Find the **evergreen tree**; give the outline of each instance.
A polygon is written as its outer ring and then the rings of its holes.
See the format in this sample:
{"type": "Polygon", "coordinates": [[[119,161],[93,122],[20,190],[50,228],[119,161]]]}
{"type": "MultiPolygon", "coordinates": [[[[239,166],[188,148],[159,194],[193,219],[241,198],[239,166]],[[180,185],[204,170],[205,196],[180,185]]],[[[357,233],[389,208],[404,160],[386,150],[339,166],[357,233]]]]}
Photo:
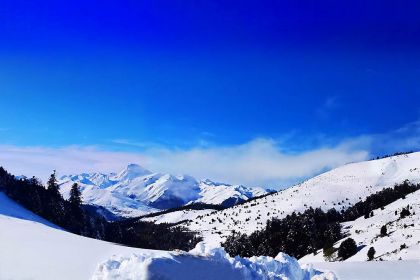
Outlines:
{"type": "Polygon", "coordinates": [[[410,215],[411,214],[409,210],[409,206],[406,207],[408,208],[403,208],[401,212],[400,213],[400,218],[404,218],[410,215]]]}
{"type": "Polygon", "coordinates": [[[356,243],[352,238],[348,238],[341,243],[338,250],[338,257],[344,260],[352,256],[357,253],[357,247],[356,243]]]}
{"type": "Polygon", "coordinates": [[[69,201],[71,205],[75,207],[80,208],[81,204],[82,204],[81,193],[77,183],[74,183],[71,188],[70,192],[70,196],[69,201]]]}
{"type": "Polygon", "coordinates": [[[374,256],[376,252],[374,248],[375,247],[370,247],[367,253],[368,259],[369,261],[373,260],[374,256]]]}
{"type": "Polygon", "coordinates": [[[52,174],[51,173],[49,180],[48,178],[47,187],[48,191],[53,195],[57,197],[61,197],[61,195],[59,191],[59,188],[56,177],[56,170],[54,170],[52,174]]]}
{"type": "Polygon", "coordinates": [[[69,216],[67,221],[69,225],[70,230],[75,233],[82,233],[84,229],[83,230],[84,219],[82,207],[82,204],[81,193],[77,183],[74,183],[71,188],[70,192],[70,196],[68,201],[70,205],[70,208],[67,214],[69,216]]]}
{"type": "Polygon", "coordinates": [[[368,259],[369,261],[373,260],[374,256],[375,258],[375,252],[376,254],[375,248],[371,247],[370,247],[368,251],[368,259]]]}
{"type": "Polygon", "coordinates": [[[386,236],[387,234],[387,229],[386,225],[383,225],[380,230],[381,237],[382,236],[386,236]]]}
{"type": "Polygon", "coordinates": [[[54,170],[49,179],[47,183],[47,190],[49,194],[50,198],[48,201],[48,206],[46,210],[48,215],[53,223],[60,225],[64,224],[66,219],[65,218],[66,212],[64,206],[64,201],[59,191],[59,188],[56,177],[56,171],[54,170]]]}

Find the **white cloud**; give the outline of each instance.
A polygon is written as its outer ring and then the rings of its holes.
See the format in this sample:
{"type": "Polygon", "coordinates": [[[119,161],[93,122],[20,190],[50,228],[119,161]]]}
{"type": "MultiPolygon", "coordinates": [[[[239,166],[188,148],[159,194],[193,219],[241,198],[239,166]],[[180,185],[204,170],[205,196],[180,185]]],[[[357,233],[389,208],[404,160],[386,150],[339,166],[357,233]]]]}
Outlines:
{"type": "MultiPolygon", "coordinates": [[[[415,121],[388,133],[367,135],[345,140],[338,144],[319,147],[310,150],[293,153],[288,153],[287,145],[291,140],[277,142],[271,139],[260,138],[241,145],[221,146],[215,146],[199,144],[195,147],[188,149],[170,149],[159,145],[147,143],[141,143],[125,139],[117,139],[112,142],[122,145],[142,148],[142,152],[120,152],[105,150],[93,146],[89,147],[71,146],[59,148],[33,147],[24,147],[0,145],[0,164],[14,174],[35,175],[45,180],[52,170],[56,169],[59,174],[66,174],[97,171],[108,172],[117,171],[123,168],[129,163],[138,163],[153,171],[192,175],[198,178],[205,178],[228,183],[238,183],[250,186],[281,187],[315,175],[321,172],[349,162],[360,161],[366,159],[371,155],[380,155],[397,152],[420,149],[420,121],[415,121]]],[[[327,139],[322,143],[332,143],[327,139]]]]}
{"type": "Polygon", "coordinates": [[[35,175],[45,179],[54,168],[61,174],[97,171],[107,172],[120,170],[128,163],[138,163],[154,171],[165,172],[176,174],[189,174],[199,178],[208,178],[219,181],[231,183],[239,183],[251,186],[264,186],[275,187],[314,175],[324,170],[350,162],[363,160],[368,157],[368,151],[362,148],[365,144],[365,139],[355,139],[351,141],[346,141],[333,147],[323,147],[309,151],[296,154],[288,154],[281,152],[281,147],[273,140],[260,138],[241,145],[218,147],[199,147],[186,150],[161,148],[151,148],[139,153],[119,152],[102,150],[96,147],[84,147],[72,146],[60,148],[30,147],[0,146],[0,164],[14,174],[35,175]]]}
{"type": "Polygon", "coordinates": [[[174,173],[187,172],[199,178],[209,178],[220,181],[250,185],[278,186],[283,183],[288,183],[317,174],[323,170],[332,168],[350,162],[363,160],[368,157],[368,151],[360,149],[354,149],[355,143],[346,142],[331,148],[321,148],[297,154],[286,154],[281,152],[275,141],[268,139],[257,139],[246,144],[235,146],[208,148],[197,148],[189,150],[172,150],[164,149],[149,151],[149,165],[155,169],[174,173]]]}

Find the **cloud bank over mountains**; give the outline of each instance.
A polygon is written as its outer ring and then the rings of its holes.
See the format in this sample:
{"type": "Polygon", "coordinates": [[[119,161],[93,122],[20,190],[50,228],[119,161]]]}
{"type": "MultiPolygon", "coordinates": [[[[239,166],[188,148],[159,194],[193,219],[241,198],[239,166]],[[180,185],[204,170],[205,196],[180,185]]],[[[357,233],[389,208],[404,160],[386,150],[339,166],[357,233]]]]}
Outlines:
{"type": "Polygon", "coordinates": [[[296,154],[287,154],[282,152],[273,140],[260,138],[241,145],[216,147],[201,147],[183,150],[164,148],[153,148],[140,153],[107,151],[96,147],[87,147],[71,146],[58,148],[32,147],[0,146],[0,163],[15,174],[34,175],[44,180],[55,168],[59,174],[66,174],[99,171],[107,172],[120,170],[128,163],[137,163],[153,171],[164,172],[175,174],[187,174],[200,178],[209,178],[217,181],[254,186],[278,187],[283,184],[293,182],[297,179],[308,177],[327,169],[349,162],[362,160],[367,158],[368,152],[364,150],[353,150],[353,144],[343,143],[334,147],[322,148],[296,154]]]}
{"type": "Polygon", "coordinates": [[[258,138],[240,145],[213,146],[198,146],[187,149],[167,148],[160,146],[145,148],[140,152],[129,152],[113,151],[94,146],[69,146],[56,148],[48,147],[22,147],[6,145],[0,145],[0,164],[17,175],[23,174],[28,176],[35,175],[44,180],[55,168],[59,175],[95,171],[107,172],[120,170],[129,163],[137,163],[153,171],[175,174],[188,174],[201,179],[208,178],[217,181],[235,184],[243,184],[247,186],[261,186],[275,188],[282,188],[310,177],[332,168],[351,162],[366,160],[376,154],[420,149],[420,122],[413,122],[401,128],[386,134],[365,135],[341,141],[335,145],[322,146],[298,152],[288,152],[286,147],[270,138],[258,138]]]}

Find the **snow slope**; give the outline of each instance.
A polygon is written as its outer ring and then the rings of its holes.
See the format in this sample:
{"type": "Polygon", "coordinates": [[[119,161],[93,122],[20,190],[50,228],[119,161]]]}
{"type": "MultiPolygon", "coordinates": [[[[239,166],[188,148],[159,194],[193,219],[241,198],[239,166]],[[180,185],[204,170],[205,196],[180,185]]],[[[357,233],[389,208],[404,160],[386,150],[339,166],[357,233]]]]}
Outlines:
{"type": "MultiPolygon", "coordinates": [[[[408,195],[404,199],[400,199],[386,206],[383,210],[379,209],[374,210],[374,216],[366,219],[362,217],[350,222],[343,223],[344,233],[349,236],[337,242],[334,247],[338,248],[342,241],[349,237],[353,238],[360,249],[357,254],[344,261],[346,262],[363,261],[367,260],[367,252],[371,246],[376,250],[375,260],[397,260],[401,259],[406,260],[420,260],[420,190],[408,195]],[[411,214],[401,219],[400,214],[402,209],[407,207],[409,204],[411,214]],[[388,235],[384,236],[380,236],[380,230],[383,225],[387,226],[388,235]],[[400,248],[404,244],[406,248],[400,248]]],[[[325,261],[322,250],[319,250],[316,255],[311,254],[304,257],[298,261],[305,263],[320,262],[325,261]]]]}
{"type": "Polygon", "coordinates": [[[61,228],[40,217],[32,212],[24,208],[9,198],[2,192],[0,192],[0,214],[2,217],[6,217],[10,219],[18,219],[30,221],[34,223],[42,224],[53,228],[60,229],[61,228]]]}
{"type": "Polygon", "coordinates": [[[333,271],[339,280],[371,280],[375,279],[386,280],[420,280],[420,260],[410,260],[408,261],[397,261],[375,262],[334,262],[314,263],[313,265],[319,269],[329,271],[333,271]]]}
{"type": "Polygon", "coordinates": [[[224,279],[238,280],[243,279],[303,279],[336,279],[332,273],[321,273],[309,267],[301,268],[295,259],[283,254],[279,254],[276,259],[265,257],[255,257],[247,259],[229,257],[222,248],[210,249],[200,242],[192,252],[170,252],[139,249],[121,246],[72,234],[55,227],[41,218],[23,208],[8,198],[0,192],[0,279],[40,279],[44,280],[55,279],[167,279],[220,279],[222,274],[224,279]]]}
{"type": "Polygon", "coordinates": [[[117,215],[129,217],[139,216],[162,210],[181,206],[192,203],[220,204],[229,206],[256,196],[259,196],[267,193],[267,191],[259,188],[248,188],[243,186],[215,183],[209,180],[199,181],[188,175],[178,176],[167,174],[153,173],[135,164],[130,164],[123,170],[117,174],[115,173],[106,174],[98,173],[85,173],[77,175],[68,175],[61,177],[59,182],[63,197],[68,198],[72,183],[78,183],[81,189],[84,203],[95,205],[102,206],[117,215]]]}
{"type": "Polygon", "coordinates": [[[217,244],[222,241],[226,236],[231,234],[233,230],[248,234],[264,227],[267,220],[274,218],[282,218],[295,211],[301,212],[310,207],[320,207],[325,210],[332,208],[339,210],[343,209],[386,187],[390,187],[407,179],[414,183],[420,182],[420,152],[402,155],[381,159],[348,164],[315,177],[285,190],[211,214],[207,214],[203,217],[184,223],[192,230],[201,232],[204,238],[208,243],[217,244]]]}

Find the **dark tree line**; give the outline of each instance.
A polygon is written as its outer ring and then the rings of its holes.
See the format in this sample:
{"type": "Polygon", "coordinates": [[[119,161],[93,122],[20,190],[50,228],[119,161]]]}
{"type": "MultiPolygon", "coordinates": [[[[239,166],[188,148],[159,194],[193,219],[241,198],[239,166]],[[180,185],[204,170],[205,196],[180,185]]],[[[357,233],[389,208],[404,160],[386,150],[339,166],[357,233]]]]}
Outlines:
{"type": "Polygon", "coordinates": [[[105,227],[106,221],[99,215],[95,216],[87,213],[84,209],[81,203],[80,192],[76,184],[72,186],[71,195],[69,200],[65,200],[59,191],[59,187],[56,178],[55,171],[50,177],[45,188],[37,178],[33,177],[29,179],[17,179],[0,166],[0,191],[4,192],[9,197],[17,202],[29,210],[51,222],[73,233],[95,238],[105,239],[105,227]]]}
{"type": "Polygon", "coordinates": [[[0,167],[0,191],[5,193],[9,197],[24,207],[38,215],[70,232],[85,236],[130,246],[144,248],[168,250],[178,249],[187,250],[192,249],[200,240],[195,233],[189,232],[184,228],[168,224],[162,224],[158,225],[131,219],[125,219],[115,222],[109,222],[99,214],[82,204],[81,194],[77,184],[72,185],[69,199],[65,200],[60,193],[55,171],[50,177],[45,188],[36,177],[29,179],[18,179],[7,172],[4,168],[0,167]]]}
{"type": "Polygon", "coordinates": [[[340,214],[336,210],[332,209],[326,213],[319,208],[310,208],[302,213],[293,213],[282,219],[273,219],[267,222],[265,229],[253,233],[249,236],[235,233],[227,238],[226,242],[222,245],[230,255],[239,255],[245,257],[260,255],[276,256],[280,252],[284,252],[295,257],[299,258],[320,248],[327,246],[331,246],[337,240],[342,239],[341,229],[339,223],[340,214]]]}
{"type": "MultiPolygon", "coordinates": [[[[282,219],[274,219],[267,221],[266,228],[248,235],[233,232],[222,245],[230,255],[234,256],[238,255],[245,257],[260,255],[276,256],[280,252],[284,252],[297,258],[301,258],[322,248],[327,249],[332,247],[334,243],[344,237],[340,225],[341,222],[350,221],[365,215],[366,213],[370,214],[375,209],[383,207],[407,195],[420,189],[420,185],[415,185],[407,181],[401,184],[395,185],[394,188],[386,188],[376,193],[369,196],[364,200],[340,212],[333,208],[325,212],[319,208],[314,209],[310,208],[302,213],[293,213],[282,219]]],[[[349,251],[347,247],[343,249],[343,258],[347,256],[348,251],[353,252],[354,246],[351,244],[349,251]]]]}
{"type": "Polygon", "coordinates": [[[416,191],[420,189],[420,184],[414,185],[407,180],[402,183],[396,185],[392,188],[386,188],[376,193],[369,196],[363,201],[358,202],[354,205],[346,209],[342,214],[342,221],[351,221],[356,219],[362,216],[368,217],[374,209],[382,208],[391,203],[401,198],[405,198],[405,196],[416,191]]]}
{"type": "Polygon", "coordinates": [[[157,224],[150,222],[138,221],[130,219],[110,223],[109,225],[107,234],[112,237],[112,241],[129,246],[148,249],[171,250],[179,249],[186,251],[191,250],[201,239],[194,233],[183,227],[175,227],[171,224],[161,223],[163,224],[157,224]]]}
{"type": "Polygon", "coordinates": [[[405,155],[410,154],[415,152],[413,151],[407,151],[403,152],[396,152],[393,154],[388,154],[380,156],[378,156],[375,158],[374,158],[370,160],[375,160],[387,158],[395,156],[405,155]]]}

